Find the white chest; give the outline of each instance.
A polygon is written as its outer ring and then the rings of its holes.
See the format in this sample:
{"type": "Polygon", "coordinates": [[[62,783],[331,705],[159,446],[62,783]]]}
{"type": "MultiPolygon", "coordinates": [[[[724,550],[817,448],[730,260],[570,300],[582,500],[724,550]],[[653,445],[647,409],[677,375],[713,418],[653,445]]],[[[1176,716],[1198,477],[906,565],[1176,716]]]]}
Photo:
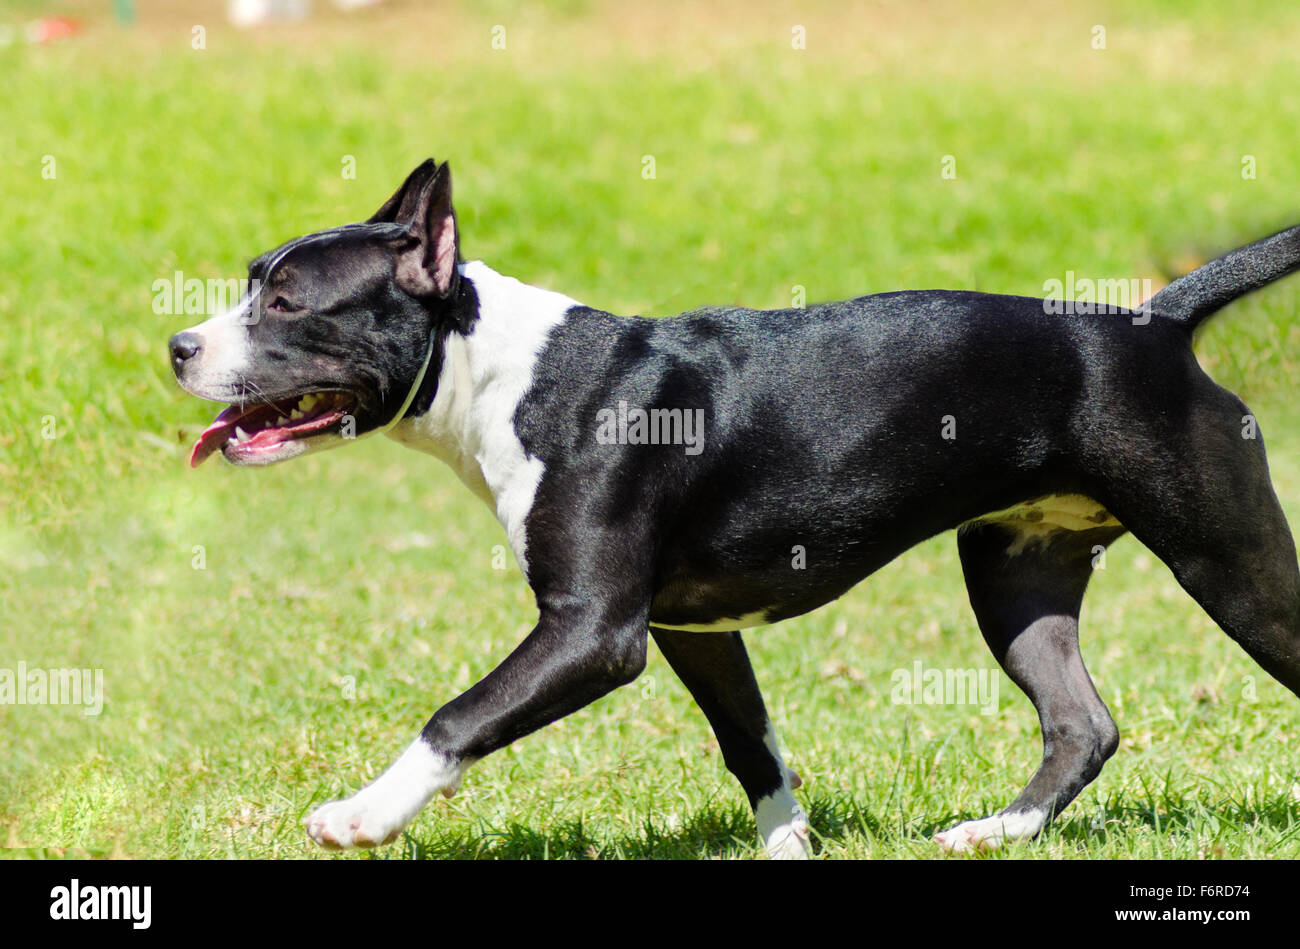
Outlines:
{"type": "Polygon", "coordinates": [[[565,313],[578,302],[563,295],[530,286],[500,275],[478,261],[461,265],[461,275],[472,282],[479,299],[479,315],[472,331],[465,337],[453,332],[447,340],[435,398],[426,414],[397,424],[389,437],[443,459],[474,492],[492,506],[522,569],[527,575],[526,522],[545,470],[541,460],[528,454],[519,439],[513,420],[521,402],[532,385],[535,365],[552,331],[563,322],[565,313]]]}

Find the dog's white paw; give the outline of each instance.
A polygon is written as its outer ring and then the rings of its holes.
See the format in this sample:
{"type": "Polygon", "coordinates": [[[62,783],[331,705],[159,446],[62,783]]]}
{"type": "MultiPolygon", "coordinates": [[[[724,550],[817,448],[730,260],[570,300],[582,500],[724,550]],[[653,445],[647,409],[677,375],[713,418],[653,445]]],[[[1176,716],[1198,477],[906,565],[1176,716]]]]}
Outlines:
{"type": "Polygon", "coordinates": [[[760,800],[755,810],[756,821],[769,858],[776,860],[803,860],[811,858],[810,828],[806,814],[786,788],[760,800]]]}
{"type": "Polygon", "coordinates": [[[771,860],[804,860],[812,858],[812,850],[810,842],[810,827],[805,819],[795,819],[791,823],[777,827],[766,839],[766,851],[771,860]]]}
{"type": "Polygon", "coordinates": [[[393,842],[436,792],[450,798],[458,787],[466,762],[454,762],[435,752],[421,739],[417,738],[388,770],[370,785],[351,797],[323,805],[308,818],[306,829],[310,838],[325,849],[338,850],[379,846],[393,842]]]}
{"type": "Polygon", "coordinates": [[[1031,838],[1041,830],[1045,822],[1045,815],[1038,809],[1011,814],[1003,814],[964,822],[936,835],[934,839],[944,850],[953,853],[964,853],[995,850],[1007,841],[1031,838]]]}
{"type": "Polygon", "coordinates": [[[395,820],[396,816],[379,802],[367,800],[364,791],[347,799],[327,803],[313,812],[307,823],[307,834],[319,845],[330,850],[344,850],[356,847],[366,848],[388,844],[397,839],[407,822],[395,820]]]}

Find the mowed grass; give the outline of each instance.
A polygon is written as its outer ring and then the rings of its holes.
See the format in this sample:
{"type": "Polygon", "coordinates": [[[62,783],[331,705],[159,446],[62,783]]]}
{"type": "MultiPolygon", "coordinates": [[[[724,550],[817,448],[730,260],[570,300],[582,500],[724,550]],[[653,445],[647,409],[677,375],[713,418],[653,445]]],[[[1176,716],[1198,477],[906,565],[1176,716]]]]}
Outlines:
{"type": "MultiPolygon", "coordinates": [[[[516,566],[494,570],[501,528],[440,463],[379,438],[265,471],[185,467],[186,449],[215,409],[177,391],[165,360],[166,337],[200,317],[153,312],[155,279],[240,277],[247,258],[294,235],[367,216],[424,156],[452,161],[465,256],[612,311],[667,315],[705,303],[787,306],[800,286],[812,301],[907,287],[956,287],[1042,296],[1046,280],[1164,277],[1300,217],[1293,37],[1300,13],[1285,3],[1049,6],[1038,11],[897,3],[849,15],[817,3],[792,16],[778,5],[630,8],[574,2],[561,15],[496,1],[484,6],[402,4],[245,35],[212,20],[205,5],[145,5],[134,29],[117,28],[86,3],[87,32],[59,46],[1,48],[0,305],[0,666],[102,668],[107,700],[98,717],[71,706],[1,706],[0,831],[15,854],[70,852],[145,857],[318,857],[301,824],[318,802],[353,792],[382,771],[433,711],[488,672],[532,628],[535,607],[516,566]],[[204,50],[191,48],[192,26],[207,23],[204,50]],[[793,26],[806,27],[807,50],[791,49],[793,26]],[[1106,25],[1106,49],[1092,49],[1093,26],[1106,25]],[[506,49],[492,49],[493,26],[506,26],[506,49]]],[[[921,545],[824,610],[746,636],[824,856],[934,858],[933,832],[1004,806],[1032,774],[1041,750],[1030,704],[1001,673],[998,708],[892,703],[894,670],[994,667],[967,604],[951,534],[921,545]]],[[[1011,858],[1294,857],[1300,854],[1300,704],[1229,641],[1136,540],[1124,538],[1095,577],[1084,612],[1083,654],[1122,731],[1122,750],[1048,834],[1005,851],[1011,858]]],[[[385,858],[757,857],[749,811],[700,714],[653,647],[643,679],[474,766],[456,798],[432,802],[385,858]]],[[[1206,368],[1250,403],[1266,435],[1276,488],[1293,523],[1300,515],[1297,286],[1284,284],[1229,309],[1198,342],[1206,368]]],[[[0,6],[6,22],[21,22],[33,4],[0,6]]]]}

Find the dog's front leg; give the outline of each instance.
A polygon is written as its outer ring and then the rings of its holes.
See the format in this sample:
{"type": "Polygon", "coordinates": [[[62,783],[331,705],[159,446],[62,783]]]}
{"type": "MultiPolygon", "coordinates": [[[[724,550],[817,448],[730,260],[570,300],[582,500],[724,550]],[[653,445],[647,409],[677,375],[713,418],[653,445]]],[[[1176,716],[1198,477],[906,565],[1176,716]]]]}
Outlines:
{"type": "Polygon", "coordinates": [[[646,662],[647,612],[634,609],[614,611],[572,597],[543,608],[538,625],[513,653],[483,680],[436,712],[413,743],[383,775],[351,798],[326,804],[314,812],[306,823],[309,836],[318,844],[332,850],[390,843],[436,793],[453,794],[466,766],[517,739],[578,709],[639,676],[646,662]]]}

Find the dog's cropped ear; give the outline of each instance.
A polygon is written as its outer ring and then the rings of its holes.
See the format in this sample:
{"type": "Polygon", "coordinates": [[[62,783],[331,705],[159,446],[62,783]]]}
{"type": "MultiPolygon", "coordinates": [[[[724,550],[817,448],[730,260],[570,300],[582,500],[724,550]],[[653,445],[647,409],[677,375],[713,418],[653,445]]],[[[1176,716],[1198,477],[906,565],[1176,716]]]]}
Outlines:
{"type": "Polygon", "coordinates": [[[399,189],[365,223],[371,224],[382,223],[395,223],[409,214],[425,185],[431,181],[438,168],[436,161],[430,157],[413,170],[399,189]]]}
{"type": "Polygon", "coordinates": [[[443,163],[422,186],[414,197],[403,196],[395,223],[405,228],[396,268],[396,282],[400,288],[416,298],[434,296],[446,299],[454,294],[458,280],[458,234],[451,196],[451,176],[448,163],[443,163]]]}

